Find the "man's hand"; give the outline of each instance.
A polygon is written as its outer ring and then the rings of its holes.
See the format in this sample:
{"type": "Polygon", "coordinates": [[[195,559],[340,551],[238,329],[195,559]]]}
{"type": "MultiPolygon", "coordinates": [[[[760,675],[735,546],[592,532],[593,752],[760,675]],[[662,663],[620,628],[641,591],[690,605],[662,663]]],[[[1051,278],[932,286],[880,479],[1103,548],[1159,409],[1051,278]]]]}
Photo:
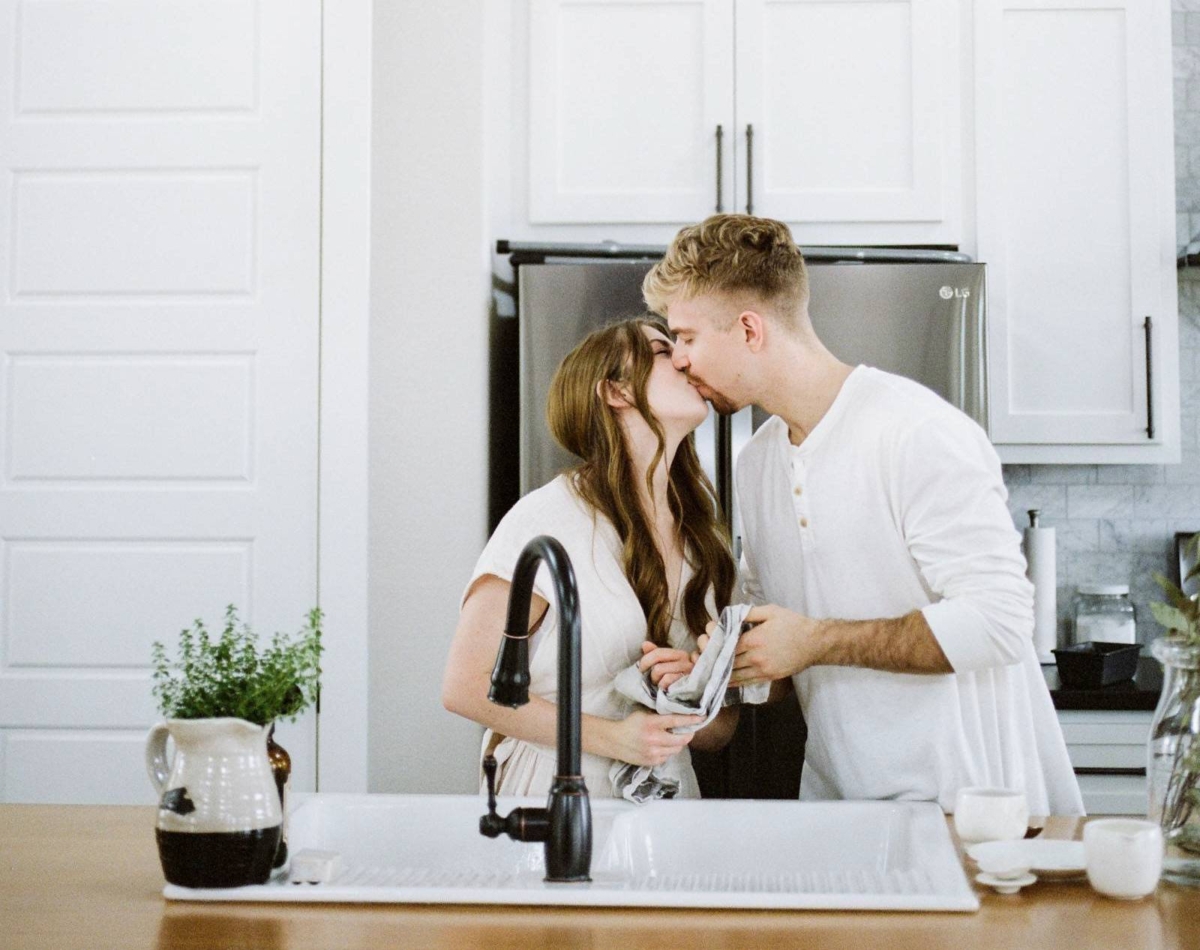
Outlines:
{"type": "Polygon", "coordinates": [[[802,671],[815,663],[817,658],[817,638],[820,622],[775,605],[756,606],[746,615],[744,623],[754,625],[739,637],[730,685],[735,686],[784,679],[802,671]]]}
{"type": "MultiPolygon", "coordinates": [[[[789,677],[817,665],[853,666],[890,672],[948,674],[954,671],[920,609],[896,618],[856,621],[830,619],[816,620],[775,605],[765,605],[752,608],[743,621],[754,626],[739,638],[730,685],[737,686],[789,677]]],[[[703,651],[708,639],[703,636],[697,639],[703,651]]],[[[709,632],[716,626],[710,622],[709,632]]]]}
{"type": "Polygon", "coordinates": [[[643,656],[639,661],[639,669],[644,673],[649,671],[652,683],[660,690],[665,690],[675,681],[687,675],[694,666],[694,655],[689,655],[687,651],[655,646],[650,640],[642,643],[643,656]]]}

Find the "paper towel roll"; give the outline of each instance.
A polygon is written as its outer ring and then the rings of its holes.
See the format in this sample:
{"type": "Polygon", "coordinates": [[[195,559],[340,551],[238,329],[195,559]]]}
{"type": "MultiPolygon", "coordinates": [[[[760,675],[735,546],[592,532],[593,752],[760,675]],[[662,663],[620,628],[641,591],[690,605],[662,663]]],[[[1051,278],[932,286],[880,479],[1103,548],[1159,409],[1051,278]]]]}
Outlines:
{"type": "Polygon", "coordinates": [[[1034,646],[1040,662],[1054,663],[1054,657],[1051,651],[1058,646],[1057,639],[1056,570],[1055,529],[1051,527],[1041,527],[1038,523],[1038,511],[1033,509],[1030,513],[1031,526],[1024,530],[1023,550],[1027,561],[1027,576],[1034,586],[1034,646]]]}

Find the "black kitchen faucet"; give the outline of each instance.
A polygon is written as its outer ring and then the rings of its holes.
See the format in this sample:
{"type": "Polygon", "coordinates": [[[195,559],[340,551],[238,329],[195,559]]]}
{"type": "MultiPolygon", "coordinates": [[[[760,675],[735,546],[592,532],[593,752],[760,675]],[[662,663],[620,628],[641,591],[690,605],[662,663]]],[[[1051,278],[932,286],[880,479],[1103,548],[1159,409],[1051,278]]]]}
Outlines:
{"type": "Polygon", "coordinates": [[[546,882],[590,882],[592,831],[590,803],[581,768],[581,639],[577,583],[570,560],[562,545],[554,538],[544,534],[529,541],[521,552],[513,574],[504,636],[491,677],[490,701],[514,709],[528,702],[530,681],[528,641],[531,592],[539,565],[544,560],[552,577],[559,618],[557,752],[557,771],[546,808],[518,807],[503,818],[496,812],[495,789],[496,760],[489,753],[483,763],[488,786],[488,813],[480,818],[480,833],[493,839],[504,833],[514,840],[545,843],[546,882]]]}

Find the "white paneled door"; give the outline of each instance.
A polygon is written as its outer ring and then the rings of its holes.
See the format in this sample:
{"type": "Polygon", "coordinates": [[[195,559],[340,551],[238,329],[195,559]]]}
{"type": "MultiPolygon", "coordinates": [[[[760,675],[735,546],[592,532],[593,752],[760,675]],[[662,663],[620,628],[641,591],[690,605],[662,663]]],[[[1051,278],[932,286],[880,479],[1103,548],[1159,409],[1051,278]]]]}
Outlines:
{"type": "MultiPolygon", "coordinates": [[[[320,80],[319,0],[0,0],[0,735],[0,801],[152,802],[142,760],[145,730],[156,717],[149,685],[149,644],[173,636],[198,615],[217,627],[225,604],[234,603],[261,634],[296,630],[316,601],[320,80]]],[[[315,716],[283,731],[300,787],[312,787],[315,773],[315,716]]]]}

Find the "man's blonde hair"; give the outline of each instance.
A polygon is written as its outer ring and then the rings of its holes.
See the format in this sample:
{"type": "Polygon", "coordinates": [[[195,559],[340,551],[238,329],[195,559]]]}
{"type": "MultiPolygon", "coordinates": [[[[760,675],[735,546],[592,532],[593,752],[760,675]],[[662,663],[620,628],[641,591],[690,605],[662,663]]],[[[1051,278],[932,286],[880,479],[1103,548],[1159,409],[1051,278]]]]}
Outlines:
{"type": "Polygon", "coordinates": [[[708,293],[738,294],[747,292],[772,305],[792,323],[807,305],[809,296],[808,281],[804,260],[786,224],[772,219],[736,214],[720,214],[679,230],[665,256],[647,275],[643,283],[643,295],[650,310],[665,315],[667,306],[676,298],[689,298],[708,293]]]}

